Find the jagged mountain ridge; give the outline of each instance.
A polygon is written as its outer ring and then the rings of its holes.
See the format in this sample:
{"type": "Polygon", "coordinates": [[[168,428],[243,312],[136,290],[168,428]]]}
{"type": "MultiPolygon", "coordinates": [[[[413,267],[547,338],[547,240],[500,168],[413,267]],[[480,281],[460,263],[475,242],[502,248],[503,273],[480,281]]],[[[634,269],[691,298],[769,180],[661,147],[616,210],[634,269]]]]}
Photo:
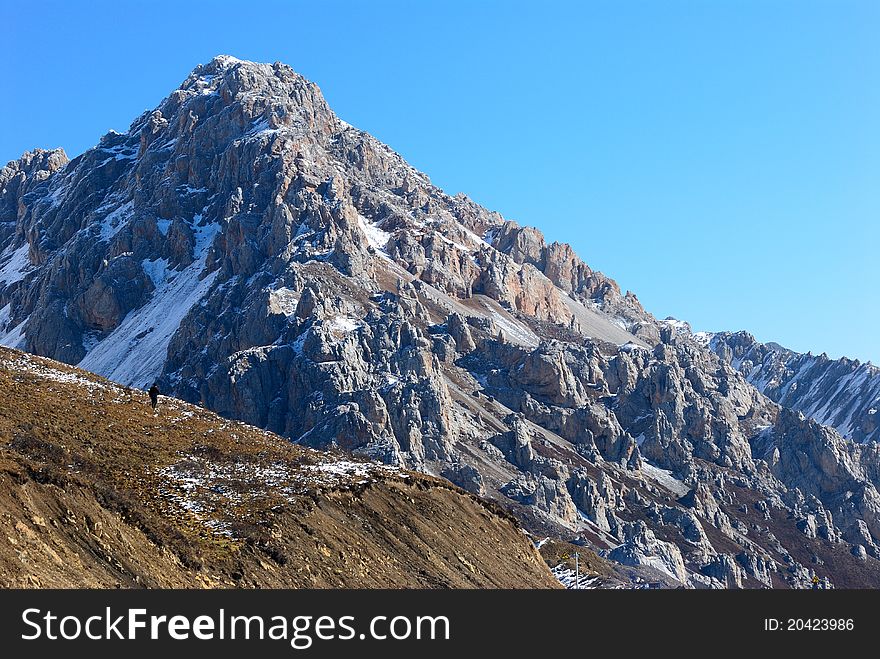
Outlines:
{"type": "Polygon", "coordinates": [[[383,144],[334,117],[316,87],[284,65],[256,64],[222,56],[199,68],[154,111],[138,117],[126,134],[110,133],[95,148],[69,163],[56,151],[30,154],[0,171],[3,287],[0,291],[0,341],[142,386],[158,376],[164,391],[317,448],[334,447],[443,476],[471,492],[496,499],[513,511],[535,533],[578,538],[640,578],[704,587],[806,585],[817,575],[839,585],[877,584],[880,530],[877,451],[851,446],[834,433],[781,409],[703,345],[644,311],[636,298],[580,261],[567,245],[547,244],[538,231],[509,222],[461,196],[448,197],[383,144]]]}
{"type": "Polygon", "coordinates": [[[843,436],[859,443],[880,442],[880,368],[872,364],[846,358],[834,360],[823,354],[800,353],[772,343],[761,343],[746,332],[705,334],[703,339],[713,351],[744,374],[749,382],[770,398],[783,406],[802,412],[814,420],[837,429],[843,436]]]}

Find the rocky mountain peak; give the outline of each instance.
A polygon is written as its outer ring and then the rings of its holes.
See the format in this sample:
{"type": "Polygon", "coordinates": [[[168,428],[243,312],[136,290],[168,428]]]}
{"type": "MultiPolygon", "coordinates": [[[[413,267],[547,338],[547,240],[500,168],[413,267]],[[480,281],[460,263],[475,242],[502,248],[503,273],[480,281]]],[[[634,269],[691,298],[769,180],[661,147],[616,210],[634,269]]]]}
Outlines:
{"type": "Polygon", "coordinates": [[[59,148],[48,150],[38,148],[31,151],[26,152],[18,159],[9,163],[1,170],[5,181],[15,173],[19,172],[26,176],[32,176],[41,171],[50,174],[67,164],[69,159],[63,149],[59,148]]]}
{"type": "MultiPolygon", "coordinates": [[[[207,64],[196,67],[180,87],[167,98],[159,108],[163,115],[176,113],[180,106],[195,97],[207,96],[213,101],[208,113],[229,112],[228,106],[235,106],[242,114],[238,116],[252,122],[262,120],[266,125],[260,129],[277,130],[302,125],[313,131],[327,128],[322,123],[337,121],[327,105],[317,85],[298,74],[288,65],[277,62],[272,65],[241,60],[227,55],[219,55],[207,64]]],[[[225,119],[237,118],[235,114],[225,119]]]]}
{"type": "Polygon", "coordinates": [[[4,219],[6,214],[15,212],[15,206],[22,195],[35,185],[45,180],[52,174],[66,165],[70,161],[62,148],[48,150],[38,149],[26,152],[19,159],[8,162],[0,171],[0,204],[6,206],[4,219]]]}

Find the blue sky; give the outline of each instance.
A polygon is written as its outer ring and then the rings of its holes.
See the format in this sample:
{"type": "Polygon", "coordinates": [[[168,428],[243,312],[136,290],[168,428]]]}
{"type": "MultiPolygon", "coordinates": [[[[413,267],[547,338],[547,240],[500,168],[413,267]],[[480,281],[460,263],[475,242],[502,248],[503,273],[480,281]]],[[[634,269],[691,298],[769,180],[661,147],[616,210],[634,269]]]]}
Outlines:
{"type": "Polygon", "coordinates": [[[541,228],[549,239],[570,242],[590,265],[612,276],[658,317],[673,315],[701,330],[748,329],[761,340],[774,340],[793,348],[880,362],[880,44],[880,4],[874,0],[587,1],[581,2],[222,2],[3,2],[0,6],[0,35],[5,61],[0,121],[0,160],[11,160],[30,148],[63,146],[72,157],[93,145],[110,127],[120,130],[177,86],[194,66],[222,52],[257,61],[284,61],[317,83],[340,117],[382,139],[449,193],[462,192],[511,219],[541,228]]]}

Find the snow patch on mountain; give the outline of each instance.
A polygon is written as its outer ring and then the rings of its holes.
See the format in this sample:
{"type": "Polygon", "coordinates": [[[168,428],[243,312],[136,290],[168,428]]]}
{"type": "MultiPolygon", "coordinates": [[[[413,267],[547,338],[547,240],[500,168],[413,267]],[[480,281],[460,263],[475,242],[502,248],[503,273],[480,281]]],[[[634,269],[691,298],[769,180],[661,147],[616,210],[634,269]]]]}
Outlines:
{"type": "Polygon", "coordinates": [[[150,299],[144,306],[129,313],[118,327],[93,347],[78,365],[82,368],[98,373],[123,384],[142,388],[150,385],[161,373],[167,358],[168,345],[187,313],[209,290],[217,275],[217,270],[202,278],[210,243],[220,230],[219,223],[196,227],[195,261],[182,271],[167,270],[167,262],[163,259],[145,263],[145,269],[156,287],[150,299]]]}
{"type": "Polygon", "coordinates": [[[379,252],[384,252],[386,246],[391,238],[391,234],[378,227],[376,223],[371,222],[362,216],[358,214],[358,221],[361,228],[367,237],[369,245],[379,252]]]}
{"type": "Polygon", "coordinates": [[[674,494],[678,497],[685,496],[690,491],[690,487],[673,476],[671,471],[659,468],[644,461],[641,466],[641,470],[643,474],[674,494]]]}
{"type": "Polygon", "coordinates": [[[348,333],[357,329],[360,325],[358,320],[349,316],[341,315],[337,315],[332,318],[329,323],[331,330],[342,333],[348,333]]]}
{"type": "Polygon", "coordinates": [[[576,575],[575,570],[568,567],[564,563],[551,568],[551,572],[567,589],[595,589],[601,586],[601,579],[597,576],[581,572],[576,575]]]}
{"type": "Polygon", "coordinates": [[[0,285],[8,286],[19,281],[24,278],[31,265],[28,258],[29,246],[25,243],[13,250],[10,246],[0,254],[0,285]]]}
{"type": "Polygon", "coordinates": [[[25,326],[27,321],[23,321],[6,333],[0,336],[0,345],[17,349],[24,349],[26,345],[26,340],[25,326]]]}
{"type": "Polygon", "coordinates": [[[283,287],[269,291],[269,312],[275,314],[282,314],[286,316],[291,316],[295,313],[299,300],[298,294],[291,289],[283,287]]]}
{"type": "Polygon", "coordinates": [[[149,260],[144,260],[142,263],[142,267],[144,271],[149,277],[153,283],[154,287],[159,287],[168,277],[168,259],[162,258],[163,259],[149,260]]]}
{"type": "Polygon", "coordinates": [[[507,340],[527,346],[532,347],[537,347],[540,341],[536,335],[523,324],[515,320],[510,316],[499,312],[494,309],[490,311],[490,317],[505,336],[507,340]]]}
{"type": "Polygon", "coordinates": [[[11,304],[6,304],[0,311],[0,345],[12,348],[23,349],[26,343],[26,339],[24,329],[27,319],[13,327],[9,327],[11,310],[11,304]]]}
{"type": "Polygon", "coordinates": [[[128,201],[109,213],[103,220],[100,225],[100,236],[102,241],[108,241],[116,235],[125,225],[126,221],[130,218],[133,208],[133,201],[128,201]]]}

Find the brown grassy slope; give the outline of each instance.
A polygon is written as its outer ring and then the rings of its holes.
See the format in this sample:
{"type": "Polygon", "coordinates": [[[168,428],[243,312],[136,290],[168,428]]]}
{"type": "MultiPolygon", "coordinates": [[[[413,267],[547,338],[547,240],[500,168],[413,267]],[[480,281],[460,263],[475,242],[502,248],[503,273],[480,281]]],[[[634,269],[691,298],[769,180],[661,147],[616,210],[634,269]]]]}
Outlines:
{"type": "Polygon", "coordinates": [[[200,408],[171,399],[162,399],[159,414],[154,416],[145,393],[129,390],[77,369],[8,349],[0,349],[0,586],[13,587],[559,587],[535,549],[508,515],[439,479],[303,449],[264,431],[220,418],[200,408]]]}

